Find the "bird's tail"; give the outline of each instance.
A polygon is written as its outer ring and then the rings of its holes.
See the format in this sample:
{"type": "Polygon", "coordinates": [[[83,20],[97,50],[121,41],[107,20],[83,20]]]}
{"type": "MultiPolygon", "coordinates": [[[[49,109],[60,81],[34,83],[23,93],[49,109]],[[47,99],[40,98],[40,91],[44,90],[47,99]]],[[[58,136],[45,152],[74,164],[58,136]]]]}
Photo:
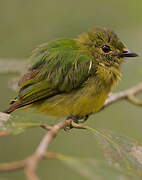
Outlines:
{"type": "Polygon", "coordinates": [[[11,100],[10,107],[6,110],[2,112],[9,114],[16,110],[17,109],[23,106],[24,105],[22,105],[20,100],[17,99],[12,101],[11,100]]]}

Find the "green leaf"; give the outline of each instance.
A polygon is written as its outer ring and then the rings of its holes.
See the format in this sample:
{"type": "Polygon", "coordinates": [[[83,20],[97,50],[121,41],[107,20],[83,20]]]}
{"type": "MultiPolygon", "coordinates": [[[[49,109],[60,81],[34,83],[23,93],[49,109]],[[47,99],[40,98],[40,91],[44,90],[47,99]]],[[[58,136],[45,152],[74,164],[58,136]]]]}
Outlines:
{"type": "Polygon", "coordinates": [[[88,127],[88,129],[92,131],[94,133],[95,137],[102,148],[105,156],[109,163],[113,164],[115,166],[120,167],[123,171],[123,173],[132,177],[135,176],[135,179],[142,179],[142,144],[139,143],[135,140],[118,134],[110,131],[108,130],[101,130],[93,129],[88,127]]]}
{"type": "Polygon", "coordinates": [[[22,132],[27,128],[31,127],[35,127],[39,126],[39,123],[35,122],[36,123],[32,122],[28,122],[27,120],[27,122],[22,118],[18,116],[9,115],[4,113],[1,113],[0,111],[0,134],[1,136],[4,135],[12,133],[13,134],[18,134],[22,132]]]}
{"type": "Polygon", "coordinates": [[[90,180],[115,180],[129,180],[129,177],[123,174],[123,170],[122,172],[121,168],[113,166],[102,160],[98,160],[91,158],[79,158],[71,157],[60,155],[58,159],[59,159],[74,170],[84,177],[85,177],[90,180]]]}
{"type": "Polygon", "coordinates": [[[41,123],[48,123],[52,122],[52,124],[56,122],[53,121],[53,118],[48,118],[44,117],[41,115],[35,113],[29,112],[21,111],[18,115],[18,113],[10,115],[0,112],[0,136],[6,135],[9,134],[13,134],[15,135],[21,133],[30,128],[39,127],[41,123]]]}

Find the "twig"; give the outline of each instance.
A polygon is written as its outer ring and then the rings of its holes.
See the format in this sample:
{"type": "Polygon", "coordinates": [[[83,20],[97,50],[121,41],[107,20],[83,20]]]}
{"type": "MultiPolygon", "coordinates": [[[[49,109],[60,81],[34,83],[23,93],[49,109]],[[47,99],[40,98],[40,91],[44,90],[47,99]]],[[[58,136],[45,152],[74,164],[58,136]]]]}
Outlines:
{"type": "Polygon", "coordinates": [[[130,95],[127,97],[128,101],[129,101],[134,104],[140,106],[142,106],[142,101],[137,98],[135,97],[137,96],[131,95],[130,95]]]}
{"type": "Polygon", "coordinates": [[[25,165],[26,161],[24,159],[23,161],[19,161],[10,163],[4,163],[0,165],[0,171],[13,171],[21,169],[23,169],[25,165]]]}
{"type": "Polygon", "coordinates": [[[59,130],[64,128],[70,125],[72,120],[72,119],[68,120],[65,120],[53,126],[43,138],[40,143],[35,152],[32,156],[27,159],[27,164],[25,170],[25,172],[29,180],[38,180],[38,177],[36,175],[36,171],[39,160],[43,158],[47,150],[50,143],[56,136],[59,130]]]}
{"type": "Polygon", "coordinates": [[[46,130],[51,130],[53,126],[50,126],[46,124],[41,123],[40,126],[41,127],[46,130]]]}
{"type": "MultiPolygon", "coordinates": [[[[113,93],[109,96],[104,105],[104,107],[108,106],[109,105],[118,101],[118,100],[127,99],[130,101],[130,96],[133,97],[131,96],[135,97],[135,95],[141,92],[142,92],[142,83],[137,84],[136,86],[124,91],[122,91],[118,93],[113,93]]],[[[137,105],[137,103],[131,101],[132,103],[137,105]]]]}

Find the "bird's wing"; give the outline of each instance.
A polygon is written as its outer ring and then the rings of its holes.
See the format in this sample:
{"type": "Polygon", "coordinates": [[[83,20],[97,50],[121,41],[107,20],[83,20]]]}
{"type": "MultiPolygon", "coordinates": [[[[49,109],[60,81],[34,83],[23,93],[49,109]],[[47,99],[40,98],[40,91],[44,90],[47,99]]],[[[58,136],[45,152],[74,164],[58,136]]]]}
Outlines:
{"type": "Polygon", "coordinates": [[[49,43],[50,44],[45,44],[37,48],[34,52],[32,59],[33,62],[27,73],[23,76],[19,82],[20,91],[19,92],[19,98],[23,104],[29,104],[41,99],[51,97],[51,96],[65,92],[67,93],[76,88],[80,88],[90,75],[93,71],[92,70],[92,65],[93,63],[92,58],[88,51],[82,48],[77,42],[77,40],[69,40],[59,40],[49,43]]]}

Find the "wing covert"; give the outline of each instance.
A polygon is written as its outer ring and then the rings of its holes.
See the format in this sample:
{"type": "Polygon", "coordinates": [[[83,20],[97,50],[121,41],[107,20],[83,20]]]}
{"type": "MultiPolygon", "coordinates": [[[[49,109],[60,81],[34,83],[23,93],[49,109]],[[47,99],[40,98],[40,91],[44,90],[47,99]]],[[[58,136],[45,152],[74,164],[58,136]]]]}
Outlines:
{"type": "Polygon", "coordinates": [[[82,87],[81,86],[93,72],[93,68],[92,67],[94,62],[92,57],[87,50],[82,50],[78,44],[77,44],[76,40],[59,40],[38,47],[34,52],[32,58],[32,64],[28,71],[19,82],[20,91],[19,92],[19,97],[23,103],[31,103],[40,99],[47,98],[54,95],[65,92],[69,92],[74,89],[82,87]]]}

